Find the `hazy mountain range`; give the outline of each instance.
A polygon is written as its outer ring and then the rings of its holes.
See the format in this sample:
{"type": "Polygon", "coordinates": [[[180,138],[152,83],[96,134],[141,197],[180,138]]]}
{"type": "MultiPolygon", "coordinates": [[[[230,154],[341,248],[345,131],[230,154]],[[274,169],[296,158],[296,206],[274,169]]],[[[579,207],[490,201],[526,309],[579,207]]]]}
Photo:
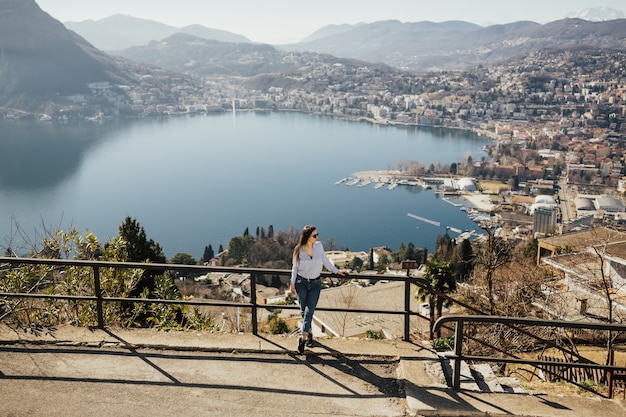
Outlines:
{"type": "Polygon", "coordinates": [[[383,21],[366,24],[329,26],[322,28],[300,43],[274,46],[253,43],[241,35],[195,26],[178,29],[155,22],[118,15],[96,22],[78,24],[71,30],[40,9],[34,0],[0,0],[0,108],[45,109],[45,101],[58,100],[71,95],[89,94],[87,83],[107,81],[113,85],[122,84],[132,87],[151,79],[164,78],[163,70],[204,77],[216,75],[233,75],[245,77],[264,76],[268,80],[277,75],[309,71],[339,62],[352,66],[351,60],[381,64],[370,67],[386,72],[385,66],[414,70],[458,70],[497,62],[544,48],[568,48],[590,45],[597,48],[626,49],[626,19],[595,22],[574,18],[555,21],[543,25],[527,21],[485,27],[462,21],[404,23],[397,21],[383,21]],[[92,33],[139,45],[111,53],[106,53],[93,46],[92,33]],[[160,71],[159,77],[143,77],[160,71]]]}
{"type": "Polygon", "coordinates": [[[605,21],[610,20],[621,19],[626,18],[623,12],[611,8],[603,7],[595,7],[593,8],[584,8],[572,13],[568,13],[565,17],[574,18],[578,18],[591,21],[605,21]]]}
{"type": "MultiPolygon", "coordinates": [[[[418,71],[433,70],[458,70],[494,63],[542,48],[562,48],[593,45],[599,47],[626,48],[626,23],[621,12],[606,8],[590,8],[568,14],[587,18],[572,17],[544,24],[526,21],[484,27],[463,21],[433,22],[402,22],[395,20],[366,23],[325,26],[298,43],[272,46],[278,51],[328,54],[338,57],[391,65],[398,68],[418,71]]],[[[117,55],[176,71],[183,71],[199,75],[215,74],[221,66],[226,74],[254,75],[240,65],[233,71],[236,50],[252,56],[255,46],[263,56],[269,52],[268,46],[259,45],[240,35],[198,26],[176,28],[152,21],[121,15],[115,15],[98,21],[66,22],[66,26],[79,34],[97,47],[117,55]],[[220,52],[221,56],[210,55],[216,51],[228,47],[202,41],[207,40],[247,45],[230,46],[234,53],[229,54],[220,52]],[[190,37],[170,36],[184,33],[203,40],[192,41],[190,37]],[[225,66],[219,61],[228,55],[225,66]]],[[[266,69],[273,66],[266,62],[261,66],[266,69]]]]}
{"type": "Polygon", "coordinates": [[[164,39],[176,33],[183,33],[202,38],[225,42],[240,43],[251,43],[253,42],[244,36],[225,31],[209,28],[199,25],[192,25],[181,28],[171,26],[151,20],[141,19],[125,15],[118,14],[95,21],[89,20],[78,22],[63,22],[67,28],[79,34],[97,48],[106,51],[112,51],[126,49],[133,46],[144,45],[152,41],[164,39]]]}
{"type": "Polygon", "coordinates": [[[169,70],[186,72],[198,75],[214,74],[222,68],[223,74],[256,75],[252,70],[265,71],[273,66],[268,62],[247,66],[244,73],[233,66],[236,62],[243,63],[244,59],[239,60],[236,55],[243,50],[248,57],[266,57],[270,54],[276,59],[281,55],[277,52],[308,52],[389,65],[401,69],[417,71],[440,70],[461,70],[496,63],[541,49],[550,48],[564,49],[585,46],[616,49],[626,49],[626,19],[595,22],[574,18],[567,18],[545,24],[526,21],[484,27],[463,21],[403,23],[395,20],[353,25],[330,26],[321,29],[302,42],[288,45],[275,45],[241,44],[219,45],[212,41],[195,37],[175,35],[162,40],[111,53],[153,65],[161,66],[169,70]]]}

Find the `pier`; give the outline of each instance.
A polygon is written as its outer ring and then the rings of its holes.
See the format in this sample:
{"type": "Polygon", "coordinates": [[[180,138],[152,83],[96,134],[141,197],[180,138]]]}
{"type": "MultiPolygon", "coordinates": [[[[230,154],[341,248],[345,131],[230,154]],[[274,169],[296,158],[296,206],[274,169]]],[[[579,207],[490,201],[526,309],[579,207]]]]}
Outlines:
{"type": "Polygon", "coordinates": [[[411,213],[407,213],[407,216],[411,217],[429,224],[431,224],[435,226],[441,226],[441,223],[436,221],[427,219],[411,213]]]}

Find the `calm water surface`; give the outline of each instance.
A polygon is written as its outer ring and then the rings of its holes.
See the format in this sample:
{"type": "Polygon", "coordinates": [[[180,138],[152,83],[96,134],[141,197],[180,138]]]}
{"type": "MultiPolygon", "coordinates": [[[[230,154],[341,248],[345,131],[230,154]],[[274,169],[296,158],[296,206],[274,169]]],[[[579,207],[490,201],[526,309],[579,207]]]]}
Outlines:
{"type": "Polygon", "coordinates": [[[470,152],[475,160],[485,156],[481,149],[488,142],[467,132],[373,125],[295,113],[244,113],[129,121],[111,121],[100,124],[86,123],[75,125],[47,123],[0,121],[0,147],[4,158],[0,169],[0,245],[4,250],[10,242],[17,249],[26,247],[15,233],[14,222],[19,222],[29,238],[35,238],[42,228],[73,227],[94,232],[102,243],[118,233],[118,226],[127,215],[133,217],[144,227],[149,238],[161,244],[168,257],[183,251],[199,259],[207,245],[227,247],[230,238],[241,235],[247,227],[253,235],[258,226],[284,230],[314,223],[320,230],[320,239],[357,251],[376,246],[388,246],[394,250],[408,241],[433,251],[437,236],[445,231],[446,226],[474,230],[477,226],[458,208],[443,201],[431,190],[401,186],[394,189],[335,185],[336,181],[359,171],[397,168],[402,161],[419,161],[427,166],[432,162],[449,163],[464,160],[470,152]],[[408,217],[411,213],[442,223],[439,227],[408,217]]]}

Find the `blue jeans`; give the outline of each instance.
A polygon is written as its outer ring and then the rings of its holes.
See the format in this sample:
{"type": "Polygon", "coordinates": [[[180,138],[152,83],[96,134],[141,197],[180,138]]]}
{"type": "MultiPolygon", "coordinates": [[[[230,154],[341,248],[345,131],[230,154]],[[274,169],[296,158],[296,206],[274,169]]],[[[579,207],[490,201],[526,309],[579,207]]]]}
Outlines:
{"type": "Polygon", "coordinates": [[[308,281],[304,278],[297,276],[295,284],[295,287],[302,316],[303,321],[302,324],[302,333],[306,334],[310,333],[312,325],[312,321],[316,306],[320,297],[321,289],[321,279],[317,279],[312,281],[308,281]]]}

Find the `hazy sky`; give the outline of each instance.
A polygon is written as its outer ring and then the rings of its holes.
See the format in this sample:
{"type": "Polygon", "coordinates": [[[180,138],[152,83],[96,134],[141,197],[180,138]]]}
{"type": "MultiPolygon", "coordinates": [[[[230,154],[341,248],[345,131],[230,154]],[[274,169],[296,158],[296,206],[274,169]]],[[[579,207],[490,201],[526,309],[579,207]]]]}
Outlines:
{"type": "Polygon", "coordinates": [[[96,20],[119,13],[139,18],[153,20],[177,27],[198,24],[211,28],[225,30],[248,37],[251,41],[277,44],[300,41],[325,25],[334,24],[370,22],[393,19],[405,22],[463,20],[483,25],[528,20],[544,23],[561,18],[582,8],[607,7],[626,13],[626,5],[623,0],[525,0],[517,1],[495,0],[271,0],[45,0],[35,0],[42,9],[61,22],[71,21],[96,20]]]}

